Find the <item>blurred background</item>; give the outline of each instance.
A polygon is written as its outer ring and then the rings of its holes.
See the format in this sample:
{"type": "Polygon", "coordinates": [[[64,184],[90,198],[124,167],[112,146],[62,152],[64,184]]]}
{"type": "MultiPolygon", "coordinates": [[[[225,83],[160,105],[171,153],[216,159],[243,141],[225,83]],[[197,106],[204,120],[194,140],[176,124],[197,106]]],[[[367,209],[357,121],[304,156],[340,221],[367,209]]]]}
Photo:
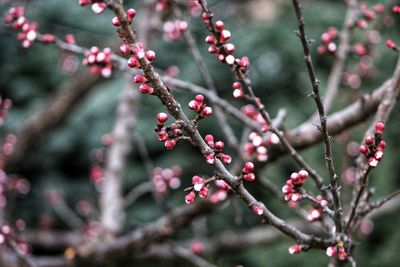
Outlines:
{"type": "MultiPolygon", "coordinates": [[[[54,212],[52,192],[61,197],[86,222],[95,222],[98,208],[96,181],[96,167],[106,146],[107,138],[114,124],[118,99],[127,77],[116,70],[109,79],[95,79],[81,63],[83,57],[63,51],[54,46],[36,43],[28,49],[22,48],[13,30],[1,23],[0,30],[0,96],[13,100],[13,104],[4,123],[0,129],[0,143],[10,133],[19,133],[33,115],[50,104],[53,95],[81,79],[91,82],[82,82],[85,91],[66,117],[44,134],[35,138],[28,144],[29,149],[12,168],[12,173],[27,180],[30,191],[26,194],[14,194],[7,202],[7,221],[21,219],[25,221],[28,229],[46,228],[69,231],[69,225],[54,212]]],[[[232,40],[239,56],[249,55],[251,66],[250,74],[256,95],[261,98],[272,115],[282,108],[287,110],[285,125],[289,129],[299,125],[316,111],[314,104],[307,94],[311,89],[305,71],[300,41],[294,32],[297,27],[291,1],[271,0],[209,1],[209,3],[217,18],[221,19],[232,33],[232,40]]],[[[399,17],[391,14],[389,1],[364,1],[372,6],[378,2],[387,5],[385,13],[380,15],[363,30],[353,30],[352,44],[363,43],[371,51],[364,59],[352,52],[346,62],[346,73],[332,111],[339,110],[356,100],[360,95],[371,91],[391,76],[396,62],[396,54],[385,46],[386,39],[390,38],[399,43],[399,17]],[[367,42],[367,35],[375,35],[374,44],[367,42]]],[[[115,29],[110,22],[113,16],[109,10],[96,17],[89,7],[81,8],[76,1],[32,0],[28,1],[1,1],[0,13],[4,14],[11,5],[22,4],[26,6],[26,16],[32,21],[39,22],[39,32],[54,34],[61,38],[67,34],[74,34],[77,44],[84,47],[108,47],[117,52],[120,44],[115,29]]],[[[166,197],[168,204],[172,207],[185,205],[183,188],[191,185],[191,177],[196,174],[212,175],[211,169],[190,145],[182,142],[172,151],[166,151],[154,132],[156,114],[164,110],[155,98],[141,95],[137,108],[138,112],[135,134],[141,136],[155,165],[166,169],[178,164],[182,169],[180,189],[170,191],[166,197]]],[[[371,221],[366,221],[365,226],[356,237],[359,242],[355,256],[360,266],[397,266],[400,259],[397,247],[400,241],[400,215],[397,210],[371,221]]],[[[147,37],[147,44],[158,54],[154,64],[157,68],[165,70],[171,67],[178,66],[180,79],[205,86],[183,39],[167,40],[163,37],[163,19],[168,19],[171,14],[146,16],[141,11],[145,1],[126,1],[126,7],[134,7],[138,12],[136,20],[141,21],[141,27],[153,27],[151,35],[147,37]]],[[[307,266],[325,266],[329,260],[324,252],[314,250],[289,257],[287,249],[294,241],[283,237],[272,245],[260,245],[232,253],[222,251],[209,260],[219,266],[307,266]]],[[[321,43],[321,36],[330,26],[341,28],[346,8],[344,1],[302,0],[307,34],[313,41],[311,45],[313,58],[323,92],[333,59],[329,54],[321,55],[316,52],[321,43]]],[[[204,235],[210,238],[227,229],[236,232],[259,226],[259,221],[244,204],[233,198],[214,213],[178,233],[176,240],[194,238],[196,225],[204,235]]],[[[397,105],[387,125],[384,137],[388,144],[383,162],[371,175],[371,185],[376,191],[374,198],[390,193],[400,186],[398,164],[400,157],[397,148],[400,142],[397,137],[400,111],[397,105]]],[[[231,71],[207,53],[207,46],[203,41],[207,34],[199,17],[187,17],[190,29],[197,42],[220,95],[239,108],[243,104],[233,98],[231,86],[233,79],[231,71]]],[[[333,140],[336,168],[342,179],[344,202],[352,195],[348,182],[352,177],[355,155],[349,152],[352,142],[360,142],[368,125],[368,121],[337,136],[333,140]]],[[[125,231],[154,220],[163,214],[155,203],[150,193],[138,199],[128,210],[125,231]]],[[[133,187],[149,179],[134,141],[124,173],[124,192],[128,193],[133,187]]],[[[265,169],[263,174],[280,188],[292,171],[298,168],[290,157],[282,157],[265,169]]],[[[270,205],[271,209],[282,218],[292,218],[296,215],[286,204],[279,201],[258,186],[249,183],[248,188],[256,196],[270,205]]],[[[322,145],[316,145],[300,152],[310,164],[326,176],[322,145]]],[[[201,134],[211,133],[220,138],[224,138],[213,118],[200,122],[201,134]]],[[[178,90],[175,95],[185,105],[194,95],[178,90]]],[[[230,122],[239,138],[243,127],[233,118],[230,122]]],[[[145,260],[137,266],[160,266],[157,260],[145,260]]],[[[38,255],[49,252],[33,248],[33,253],[38,255]]],[[[163,262],[163,266],[175,266],[177,261],[163,262]]],[[[226,150],[234,157],[235,151],[226,150]]]]}

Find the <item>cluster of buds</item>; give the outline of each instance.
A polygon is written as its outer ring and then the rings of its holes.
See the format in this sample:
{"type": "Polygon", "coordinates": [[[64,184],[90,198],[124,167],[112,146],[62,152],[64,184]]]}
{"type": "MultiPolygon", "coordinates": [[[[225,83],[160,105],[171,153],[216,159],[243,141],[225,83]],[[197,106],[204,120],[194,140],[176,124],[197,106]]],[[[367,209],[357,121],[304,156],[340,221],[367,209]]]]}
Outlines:
{"type": "Polygon", "coordinates": [[[371,7],[366,3],[365,2],[360,4],[360,9],[362,13],[363,16],[359,19],[357,20],[355,25],[359,28],[362,29],[367,29],[368,27],[368,23],[376,19],[378,13],[379,14],[384,13],[385,9],[384,5],[380,4],[377,4],[371,7]]]}
{"type": "Polygon", "coordinates": [[[94,46],[87,51],[86,50],[85,56],[83,60],[83,64],[90,67],[89,68],[91,73],[106,78],[110,77],[112,73],[112,61],[111,59],[112,53],[111,49],[107,47],[105,48],[101,51],[98,47],[94,46]]]}
{"type": "Polygon", "coordinates": [[[191,16],[199,16],[201,14],[201,10],[202,10],[201,6],[198,2],[198,0],[189,0],[187,4],[187,7],[189,12],[191,16]]]}
{"type": "Polygon", "coordinates": [[[153,170],[152,179],[152,181],[155,191],[156,194],[163,197],[167,194],[169,189],[176,189],[180,187],[181,182],[180,178],[179,178],[182,172],[181,168],[179,166],[175,165],[170,168],[165,168],[165,169],[158,167],[153,170]]]}
{"type": "Polygon", "coordinates": [[[6,15],[4,16],[3,20],[6,24],[10,24],[12,28],[19,31],[17,38],[21,43],[23,48],[27,48],[31,47],[35,40],[37,39],[38,35],[37,28],[38,30],[38,24],[35,22],[30,23],[24,15],[24,11],[25,13],[24,7],[11,7],[8,11],[6,15]]]}
{"type": "Polygon", "coordinates": [[[282,192],[284,193],[284,197],[285,201],[288,201],[292,206],[296,206],[303,196],[300,190],[306,181],[308,177],[308,172],[305,170],[301,170],[298,172],[293,172],[290,176],[290,177],[286,182],[286,183],[282,188],[282,192]]]}
{"type": "Polygon", "coordinates": [[[7,203],[6,194],[11,194],[19,196],[24,196],[29,193],[31,186],[28,180],[18,176],[14,176],[8,175],[3,171],[5,170],[0,169],[0,208],[4,208],[5,207],[7,203]]]}
{"type": "Polygon", "coordinates": [[[317,52],[322,55],[322,54],[326,54],[329,53],[333,54],[336,52],[337,46],[335,42],[334,43],[334,39],[336,39],[338,34],[337,29],[334,27],[329,27],[326,32],[324,32],[321,36],[322,45],[318,47],[318,48],[317,52]]]}
{"type": "Polygon", "coordinates": [[[190,109],[191,109],[197,112],[201,118],[203,117],[207,117],[211,116],[213,111],[211,107],[206,105],[206,104],[204,101],[204,96],[202,95],[196,95],[193,100],[190,101],[188,105],[190,109]]]}
{"type": "Polygon", "coordinates": [[[98,189],[104,179],[104,168],[103,168],[105,161],[105,156],[107,148],[113,143],[113,136],[108,133],[103,135],[101,139],[102,147],[95,149],[91,152],[91,156],[92,164],[90,168],[90,174],[89,176],[91,181],[98,189]]]}
{"type": "Polygon", "coordinates": [[[216,180],[215,183],[216,189],[210,196],[210,202],[214,203],[215,204],[224,201],[228,196],[228,194],[231,188],[230,187],[225,181],[221,180],[216,180]]]}
{"type": "Polygon", "coordinates": [[[23,255],[28,255],[30,252],[30,248],[29,244],[20,237],[20,232],[24,230],[26,226],[26,223],[22,220],[18,219],[15,224],[17,226],[15,226],[18,231],[15,231],[10,225],[5,223],[1,226],[0,231],[0,245],[4,245],[9,248],[13,250],[18,248],[18,252],[23,255]]]}
{"type": "Polygon", "coordinates": [[[172,1],[170,0],[157,0],[156,6],[156,10],[160,12],[164,11],[171,5],[172,1]]]}
{"type": "Polygon", "coordinates": [[[0,125],[2,125],[7,117],[8,111],[11,107],[12,105],[12,101],[10,99],[4,98],[3,99],[0,95],[0,125]]]}
{"type": "Polygon", "coordinates": [[[140,74],[136,75],[135,74],[133,81],[134,79],[134,83],[139,84],[140,84],[139,88],[141,93],[144,94],[153,94],[154,90],[154,88],[149,85],[148,82],[147,78],[146,78],[142,75],[138,75],[140,74]]]}
{"type": "Polygon", "coordinates": [[[171,41],[172,40],[176,40],[180,38],[188,28],[188,24],[186,21],[182,20],[177,20],[173,21],[166,21],[163,26],[164,35],[164,39],[167,40],[171,41]]]}
{"type": "Polygon", "coordinates": [[[243,169],[242,170],[242,175],[243,179],[249,182],[251,182],[255,180],[255,174],[253,172],[255,167],[253,163],[251,162],[246,162],[243,169]]]}
{"type": "MultiPolygon", "coordinates": [[[[126,11],[126,18],[129,24],[131,24],[132,23],[134,18],[136,15],[136,10],[132,8],[131,8],[126,11]]],[[[117,27],[121,26],[121,22],[119,18],[116,15],[114,18],[113,16],[112,22],[111,20],[113,26],[117,27]]]]}
{"type": "Polygon", "coordinates": [[[328,202],[321,196],[319,195],[315,197],[315,198],[317,202],[313,208],[307,211],[307,220],[311,222],[320,221],[322,218],[322,213],[324,208],[328,206],[328,202]]]}
{"type": "MultiPolygon", "coordinates": [[[[134,55],[129,58],[127,63],[130,68],[136,68],[140,67],[140,63],[139,60],[141,60],[145,58],[150,61],[151,61],[155,60],[156,56],[155,52],[153,50],[149,50],[145,51],[142,43],[138,43],[136,48],[132,49],[131,48],[127,43],[125,43],[120,46],[120,49],[121,53],[126,54],[132,54],[134,55]]],[[[122,40],[126,40],[121,35],[122,40]]]]}
{"type": "Polygon", "coordinates": [[[206,162],[211,165],[215,164],[216,159],[220,159],[222,163],[226,164],[230,164],[233,158],[229,155],[222,153],[223,150],[225,145],[223,141],[214,141],[214,136],[210,134],[207,134],[204,139],[207,144],[213,151],[206,156],[206,162]]]}
{"type": "Polygon", "coordinates": [[[382,159],[384,155],[384,150],[386,146],[386,142],[382,139],[382,135],[385,127],[384,123],[380,122],[378,122],[375,126],[375,131],[374,136],[367,136],[365,139],[364,144],[359,147],[359,151],[368,159],[368,165],[371,167],[376,167],[382,159]]]}
{"type": "Polygon", "coordinates": [[[250,63],[249,58],[245,56],[241,58],[237,58],[233,55],[235,51],[235,45],[227,42],[231,37],[231,32],[225,29],[224,21],[216,21],[213,26],[211,24],[210,17],[208,13],[204,12],[202,15],[203,21],[207,27],[212,26],[215,30],[212,35],[208,35],[205,39],[205,42],[211,46],[208,49],[208,53],[217,55],[218,60],[227,64],[231,66],[235,64],[244,74],[248,70],[250,63]]]}
{"type": "Polygon", "coordinates": [[[179,123],[175,122],[171,123],[169,126],[165,126],[165,122],[167,121],[169,117],[166,113],[161,112],[157,114],[157,126],[153,129],[157,132],[159,141],[160,141],[164,142],[165,148],[169,150],[173,149],[176,145],[179,139],[182,135],[182,127],[179,123]]]}
{"type": "Polygon", "coordinates": [[[326,255],[330,257],[336,257],[340,260],[343,261],[347,260],[348,256],[348,254],[344,246],[344,242],[343,241],[339,241],[336,245],[332,246],[329,246],[326,250],[326,255]]]}
{"type": "Polygon", "coordinates": [[[185,197],[185,202],[189,204],[194,202],[194,201],[196,197],[196,191],[200,197],[203,198],[207,198],[208,196],[209,190],[208,185],[209,187],[209,182],[207,182],[207,180],[199,176],[196,175],[192,177],[192,182],[193,186],[191,190],[185,197]]]}
{"type": "MultiPolygon", "coordinates": [[[[264,161],[268,160],[268,146],[280,143],[279,142],[279,138],[276,134],[272,133],[261,135],[256,132],[251,132],[248,137],[248,141],[245,145],[244,150],[245,148],[245,153],[249,156],[255,155],[258,161],[264,161]]],[[[242,113],[260,125],[262,131],[266,133],[269,129],[268,125],[263,118],[260,112],[252,105],[247,105],[241,108],[242,113]]]]}

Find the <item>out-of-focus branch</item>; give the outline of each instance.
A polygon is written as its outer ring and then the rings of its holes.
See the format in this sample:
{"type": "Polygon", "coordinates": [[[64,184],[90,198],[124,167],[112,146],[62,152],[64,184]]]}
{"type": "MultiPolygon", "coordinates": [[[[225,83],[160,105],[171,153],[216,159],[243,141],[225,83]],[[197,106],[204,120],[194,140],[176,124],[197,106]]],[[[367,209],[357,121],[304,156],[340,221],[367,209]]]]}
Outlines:
{"type": "MultiPolygon", "coordinates": [[[[328,130],[331,135],[336,135],[353,126],[367,119],[370,115],[376,111],[378,106],[388,87],[392,86],[394,79],[389,79],[382,84],[379,88],[375,89],[372,93],[361,96],[359,100],[343,109],[328,116],[327,121],[327,126],[328,130]]],[[[288,131],[287,135],[290,143],[296,148],[304,148],[320,142],[322,138],[319,129],[311,122],[306,122],[293,129],[288,131]]]]}
{"type": "Polygon", "coordinates": [[[186,261],[190,262],[196,266],[201,267],[216,267],[216,265],[213,265],[203,258],[195,254],[190,250],[177,244],[173,244],[171,245],[170,245],[172,253],[176,255],[181,258],[185,259],[186,261]]]}
{"type": "Polygon", "coordinates": [[[169,213],[154,222],[148,224],[112,241],[104,243],[97,243],[90,251],[86,250],[79,253],[75,260],[75,264],[78,266],[83,266],[87,267],[92,266],[98,266],[95,264],[106,264],[112,262],[118,262],[118,260],[128,259],[154,242],[159,242],[174,235],[178,230],[186,226],[198,217],[209,212],[216,205],[206,201],[198,201],[192,205],[174,209],[169,213]]]}
{"type": "Polygon", "coordinates": [[[359,13],[357,10],[358,6],[358,0],[347,0],[347,11],[344,20],[342,28],[339,34],[339,42],[337,50],[335,54],[335,59],[327,82],[327,86],[323,102],[326,113],[329,113],[334,100],[337,94],[338,90],[342,77],[342,75],[346,59],[348,55],[350,48],[349,44],[351,35],[351,30],[354,25],[359,13]]]}
{"type": "Polygon", "coordinates": [[[15,164],[20,164],[22,159],[26,153],[33,149],[51,130],[61,125],[77,104],[98,84],[103,80],[91,74],[86,70],[82,70],[63,85],[61,87],[43,106],[43,108],[33,115],[19,132],[17,136],[17,142],[14,147],[14,151],[10,156],[5,159],[6,168],[11,169],[18,166],[15,164]]]}
{"type": "Polygon", "coordinates": [[[138,90],[134,90],[127,82],[121,94],[117,109],[117,115],[112,134],[112,143],[108,149],[105,166],[105,173],[100,194],[101,223],[104,229],[106,235],[113,236],[119,233],[123,226],[125,216],[123,199],[122,198],[122,178],[127,156],[131,148],[132,142],[132,132],[136,122],[136,116],[139,94],[138,90]]]}
{"type": "Polygon", "coordinates": [[[153,191],[153,186],[151,182],[147,181],[140,184],[131,189],[125,198],[124,205],[126,208],[130,206],[141,196],[147,193],[149,193],[153,191]]]}

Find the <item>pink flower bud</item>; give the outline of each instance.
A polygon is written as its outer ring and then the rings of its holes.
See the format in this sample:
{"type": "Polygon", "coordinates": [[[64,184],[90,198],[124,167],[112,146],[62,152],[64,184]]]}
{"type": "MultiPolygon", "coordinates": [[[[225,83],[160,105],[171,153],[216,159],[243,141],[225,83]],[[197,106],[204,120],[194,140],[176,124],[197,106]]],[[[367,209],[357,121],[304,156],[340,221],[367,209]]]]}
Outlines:
{"type": "Polygon", "coordinates": [[[200,106],[202,104],[204,100],[204,96],[202,95],[196,95],[194,99],[200,106]]]}
{"type": "Polygon", "coordinates": [[[145,57],[150,61],[151,61],[155,60],[156,56],[154,51],[152,50],[148,50],[147,52],[146,50],[145,57]]]}
{"type": "Polygon", "coordinates": [[[244,167],[243,170],[244,173],[249,173],[253,171],[255,167],[253,163],[251,162],[246,162],[244,167]]]}
{"type": "Polygon", "coordinates": [[[255,180],[255,174],[251,172],[246,174],[242,177],[246,180],[246,181],[251,182],[255,180]]]}
{"type": "Polygon", "coordinates": [[[369,154],[368,153],[368,149],[367,146],[363,145],[362,144],[359,148],[359,152],[365,155],[369,154]]]}
{"type": "Polygon", "coordinates": [[[221,161],[225,164],[230,164],[232,160],[232,157],[230,155],[222,154],[221,152],[220,157],[221,161]]]}
{"type": "Polygon", "coordinates": [[[107,4],[103,2],[95,2],[97,3],[93,3],[91,7],[92,11],[96,14],[100,14],[104,12],[107,6],[107,4]]]}
{"type": "Polygon", "coordinates": [[[224,146],[224,142],[220,141],[216,141],[214,147],[215,145],[215,151],[218,151],[219,152],[223,150],[224,146]]]}
{"type": "Polygon", "coordinates": [[[214,146],[214,139],[213,135],[209,134],[207,135],[206,135],[204,139],[208,146],[210,146],[212,149],[214,146]]]}
{"type": "Polygon", "coordinates": [[[212,115],[212,108],[208,106],[207,106],[203,108],[200,114],[200,115],[204,117],[208,117],[212,115]]]}
{"type": "Polygon", "coordinates": [[[132,68],[139,67],[140,65],[139,61],[134,57],[130,57],[128,60],[128,66],[132,68]]]}
{"type": "Polygon", "coordinates": [[[49,33],[43,35],[43,42],[48,43],[53,43],[55,40],[55,36],[51,34],[47,34],[49,33]]]}
{"type": "Polygon", "coordinates": [[[120,47],[120,52],[123,54],[129,54],[130,52],[130,46],[127,44],[122,44],[120,47]]]}
{"type": "Polygon", "coordinates": [[[367,146],[373,146],[375,142],[374,137],[370,136],[368,136],[367,138],[366,136],[365,143],[367,146]]]}
{"type": "Polygon", "coordinates": [[[196,196],[194,192],[192,192],[188,193],[185,197],[185,202],[188,204],[190,204],[194,202],[196,196]]]}
{"type": "Polygon", "coordinates": [[[264,214],[264,210],[262,206],[260,205],[262,204],[256,203],[252,206],[252,210],[254,214],[255,213],[256,215],[260,216],[264,214]]]}
{"type": "Polygon", "coordinates": [[[198,192],[203,188],[205,181],[204,179],[199,176],[195,175],[195,177],[194,175],[192,179],[192,183],[194,186],[194,190],[198,192]]]}
{"type": "Polygon", "coordinates": [[[368,160],[368,163],[370,167],[376,167],[378,165],[379,161],[374,157],[370,157],[368,160]]]}
{"type": "Polygon", "coordinates": [[[385,128],[385,124],[381,122],[377,122],[379,123],[376,123],[375,128],[376,133],[381,134],[382,134],[385,128]]]}
{"type": "Polygon", "coordinates": [[[164,144],[166,149],[170,150],[172,149],[176,146],[176,142],[175,139],[169,139],[167,140],[166,140],[164,144]]]}
{"type": "Polygon", "coordinates": [[[116,17],[113,17],[112,21],[112,25],[117,26],[115,27],[121,26],[121,24],[118,17],[114,16],[116,17]]]}
{"type": "Polygon", "coordinates": [[[211,165],[215,164],[215,156],[214,154],[210,154],[206,156],[206,162],[211,165]]]}
{"type": "Polygon", "coordinates": [[[337,251],[337,250],[336,246],[331,246],[327,248],[326,251],[326,255],[330,257],[332,257],[336,255],[337,251]]]}
{"type": "Polygon", "coordinates": [[[215,25],[216,30],[220,32],[221,31],[224,29],[224,23],[221,21],[217,21],[216,20],[215,25]]]}
{"type": "Polygon", "coordinates": [[[396,48],[396,44],[390,39],[389,38],[386,42],[386,46],[392,49],[395,49],[396,48]]]}
{"type": "Polygon", "coordinates": [[[135,75],[134,77],[134,81],[133,79],[134,83],[136,83],[141,84],[147,82],[147,79],[142,75],[135,75]]]}
{"type": "Polygon", "coordinates": [[[152,94],[154,92],[154,88],[145,83],[142,83],[139,88],[141,93],[146,94],[152,94]]]}
{"type": "Polygon", "coordinates": [[[128,9],[126,13],[127,13],[128,22],[131,23],[133,19],[136,15],[136,10],[132,8],[128,9]]]}
{"type": "Polygon", "coordinates": [[[168,133],[166,131],[162,130],[158,133],[158,140],[160,141],[164,141],[168,139],[168,133]]]}
{"type": "Polygon", "coordinates": [[[212,45],[216,45],[217,44],[217,40],[213,37],[215,36],[209,35],[205,38],[205,42],[212,45]]]}
{"type": "Polygon", "coordinates": [[[207,198],[208,196],[209,189],[207,187],[203,186],[199,193],[199,196],[202,198],[207,198]]]}
{"type": "Polygon", "coordinates": [[[158,113],[157,116],[157,121],[159,125],[163,125],[168,119],[168,115],[166,113],[160,112],[162,113],[158,113]]]}
{"type": "Polygon", "coordinates": [[[190,109],[195,110],[193,111],[199,112],[201,107],[201,105],[197,104],[199,103],[194,100],[193,100],[191,101],[190,101],[188,105],[190,109]]]}
{"type": "Polygon", "coordinates": [[[298,244],[293,244],[295,245],[290,246],[288,250],[290,254],[297,254],[301,252],[302,250],[302,246],[298,244]]]}

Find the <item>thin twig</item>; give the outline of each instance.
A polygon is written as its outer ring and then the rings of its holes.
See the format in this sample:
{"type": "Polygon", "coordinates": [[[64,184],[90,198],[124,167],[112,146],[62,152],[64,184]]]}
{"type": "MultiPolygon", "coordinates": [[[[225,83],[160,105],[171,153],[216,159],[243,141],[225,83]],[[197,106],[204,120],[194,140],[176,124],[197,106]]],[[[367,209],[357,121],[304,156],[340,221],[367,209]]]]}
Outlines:
{"type": "Polygon", "coordinates": [[[305,34],[304,21],[300,4],[298,0],[292,0],[297,19],[298,29],[298,35],[302,43],[304,55],[304,60],[307,68],[307,72],[311,83],[313,92],[312,95],[315,101],[318,111],[320,119],[320,130],[321,132],[325,150],[325,159],[330,181],[330,190],[333,198],[334,214],[334,220],[336,228],[336,232],[342,233],[342,209],[340,199],[340,189],[338,185],[338,177],[335,171],[332,153],[331,142],[331,137],[328,132],[327,127],[327,118],[322,101],[320,96],[319,89],[320,82],[317,77],[314,69],[310,53],[309,41],[305,34]]]}

